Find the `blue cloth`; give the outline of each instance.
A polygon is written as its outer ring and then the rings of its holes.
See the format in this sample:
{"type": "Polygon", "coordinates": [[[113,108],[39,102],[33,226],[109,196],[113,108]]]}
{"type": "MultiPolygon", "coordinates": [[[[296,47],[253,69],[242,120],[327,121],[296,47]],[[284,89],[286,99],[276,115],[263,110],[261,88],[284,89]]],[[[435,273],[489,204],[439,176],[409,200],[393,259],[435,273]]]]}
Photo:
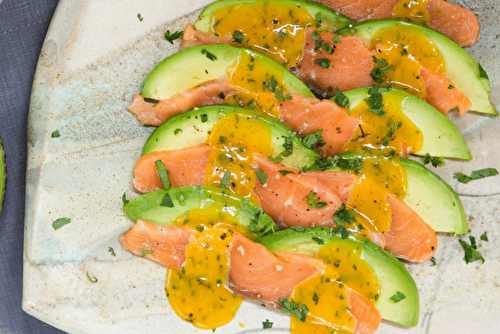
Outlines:
{"type": "Polygon", "coordinates": [[[40,50],[46,33],[57,4],[59,0],[2,0],[0,4],[0,134],[6,154],[7,174],[6,194],[2,212],[0,214],[0,244],[1,248],[0,265],[0,334],[32,334],[63,333],[25,313],[21,308],[22,292],[23,231],[24,225],[25,181],[27,134],[27,120],[32,83],[40,50]]]}

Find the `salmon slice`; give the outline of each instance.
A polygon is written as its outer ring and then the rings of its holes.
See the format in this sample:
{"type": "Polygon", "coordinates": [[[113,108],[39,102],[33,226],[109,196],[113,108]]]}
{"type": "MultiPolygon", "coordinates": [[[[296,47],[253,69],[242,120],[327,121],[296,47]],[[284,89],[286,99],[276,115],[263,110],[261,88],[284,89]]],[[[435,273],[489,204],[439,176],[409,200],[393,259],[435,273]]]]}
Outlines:
{"type": "Polygon", "coordinates": [[[328,100],[321,100],[314,98],[309,98],[291,93],[292,99],[285,101],[280,104],[280,120],[298,132],[301,136],[305,136],[318,130],[323,130],[321,138],[327,143],[323,146],[317,148],[323,158],[340,153],[343,147],[352,137],[357,127],[362,122],[356,117],[348,115],[347,111],[333,102],[328,100]]]}
{"type": "Polygon", "coordinates": [[[373,82],[371,75],[373,67],[372,55],[375,55],[375,51],[368,48],[360,38],[340,36],[330,32],[316,32],[309,28],[306,33],[306,39],[302,58],[295,67],[289,70],[293,73],[307,85],[314,93],[325,95],[333,96],[333,89],[337,88],[343,91],[351,90],[359,87],[372,86],[373,82]],[[329,45],[333,51],[328,52],[321,47],[318,47],[315,39],[322,41],[325,45],[329,45]],[[336,35],[340,42],[332,42],[336,35]]]}
{"type": "Polygon", "coordinates": [[[192,186],[203,185],[208,161],[208,156],[214,147],[207,145],[200,145],[177,150],[169,150],[153,152],[142,156],[135,165],[133,183],[135,188],[139,191],[144,193],[149,192],[163,188],[162,184],[155,162],[161,160],[169,172],[169,179],[173,187],[192,186]]]}
{"type": "Polygon", "coordinates": [[[191,88],[183,92],[177,93],[167,99],[161,100],[153,106],[147,103],[141,95],[137,94],[133,96],[132,102],[127,109],[138,118],[141,124],[145,125],[158,126],[168,119],[175,115],[197,107],[212,105],[219,105],[224,104],[224,98],[228,95],[237,92],[237,89],[230,85],[227,78],[219,78],[219,79],[208,81],[196,87],[191,88]]]}
{"type": "Polygon", "coordinates": [[[281,227],[298,226],[334,226],[332,218],[335,212],[345,203],[349,200],[350,192],[355,180],[351,174],[330,171],[316,172],[302,172],[288,168],[281,164],[272,162],[266,157],[256,155],[256,166],[262,169],[267,176],[267,180],[264,184],[257,182],[254,189],[255,194],[259,199],[263,210],[281,227]],[[315,193],[313,199],[326,203],[323,208],[315,208],[310,206],[307,201],[311,193],[315,193]],[[293,172],[283,175],[279,171],[293,172]]]}
{"type": "Polygon", "coordinates": [[[365,334],[374,333],[378,328],[382,320],[382,316],[376,307],[365,298],[365,297],[354,290],[348,288],[348,301],[350,308],[350,312],[355,319],[356,319],[356,323],[354,329],[354,333],[365,334]]]}
{"type": "Polygon", "coordinates": [[[222,36],[217,36],[213,33],[207,33],[196,30],[190,22],[186,27],[184,31],[183,38],[181,44],[181,50],[186,48],[200,45],[221,44],[229,44],[233,41],[233,37],[229,34],[222,36]]]}
{"type": "Polygon", "coordinates": [[[420,73],[425,83],[426,91],[426,102],[430,104],[446,116],[449,111],[457,107],[460,115],[464,115],[470,108],[472,104],[469,98],[464,94],[454,87],[453,83],[443,74],[431,72],[431,71],[421,66],[420,73]]]}
{"type": "MultiPolygon", "coordinates": [[[[444,34],[461,46],[464,47],[473,45],[479,38],[480,29],[478,20],[475,14],[471,11],[458,5],[452,4],[442,0],[429,0],[427,4],[427,10],[429,14],[429,27],[444,34]]],[[[401,0],[313,0],[333,9],[358,22],[369,20],[391,18],[394,9],[401,0]]]]}
{"type": "Polygon", "coordinates": [[[188,229],[182,228],[175,226],[161,226],[152,224],[142,220],[138,220],[127,232],[120,236],[119,240],[123,248],[138,256],[142,256],[157,263],[179,269],[181,269],[185,261],[185,250],[189,242],[192,232],[188,229]]]}
{"type": "Polygon", "coordinates": [[[281,253],[277,252],[276,255],[268,251],[264,246],[251,241],[240,235],[236,235],[231,246],[229,273],[229,289],[246,298],[267,304],[274,307],[280,307],[279,298],[288,298],[291,294],[295,286],[318,272],[318,267],[312,263],[318,262],[318,260],[312,257],[304,255],[291,253],[281,253]]]}
{"type": "Polygon", "coordinates": [[[384,235],[386,243],[385,249],[397,257],[405,259],[414,262],[423,262],[429,260],[435,253],[437,246],[437,241],[436,232],[415,212],[403,201],[392,196],[388,196],[391,209],[391,227],[384,235]]]}

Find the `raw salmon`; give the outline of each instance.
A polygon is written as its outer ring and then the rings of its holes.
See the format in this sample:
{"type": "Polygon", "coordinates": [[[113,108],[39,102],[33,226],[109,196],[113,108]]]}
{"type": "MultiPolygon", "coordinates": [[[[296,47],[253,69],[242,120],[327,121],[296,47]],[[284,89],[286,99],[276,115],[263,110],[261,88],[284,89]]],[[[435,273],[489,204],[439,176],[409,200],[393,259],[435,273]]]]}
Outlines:
{"type": "Polygon", "coordinates": [[[373,67],[372,57],[376,52],[368,48],[360,38],[340,36],[330,32],[316,32],[312,29],[308,29],[306,35],[306,39],[302,58],[295,67],[289,70],[305,83],[313,92],[317,94],[331,97],[335,88],[345,91],[367,86],[372,86],[373,82],[371,74],[373,67]],[[329,50],[325,50],[321,47],[318,47],[317,41],[321,41],[322,45],[328,45],[329,50]],[[339,42],[332,42],[335,40],[339,42]]]}
{"type": "Polygon", "coordinates": [[[139,219],[127,232],[120,236],[119,240],[123,248],[136,255],[141,256],[163,265],[173,267],[180,269],[185,261],[185,249],[189,242],[191,235],[191,230],[174,226],[165,226],[155,225],[139,219]]]}
{"type": "Polygon", "coordinates": [[[429,260],[435,252],[437,247],[437,241],[436,232],[416,213],[406,204],[403,201],[392,196],[387,196],[390,204],[392,221],[390,229],[384,234],[386,244],[385,249],[397,257],[405,259],[414,262],[423,262],[429,260]]]}
{"type": "Polygon", "coordinates": [[[347,288],[349,292],[348,296],[348,300],[350,308],[350,312],[356,320],[356,323],[354,329],[354,333],[361,333],[365,334],[370,333],[374,333],[378,329],[380,322],[381,324],[382,317],[380,313],[372,303],[368,302],[365,297],[354,290],[347,288]]]}
{"type": "Polygon", "coordinates": [[[446,116],[449,111],[457,107],[460,115],[464,115],[470,108],[472,104],[469,98],[464,94],[454,87],[452,82],[445,75],[438,73],[434,73],[421,66],[420,73],[425,83],[426,89],[426,102],[430,104],[446,116]]]}
{"type": "Polygon", "coordinates": [[[350,116],[344,108],[340,107],[334,102],[327,100],[321,100],[314,98],[309,98],[291,93],[292,99],[282,102],[279,108],[281,121],[289,126],[303,136],[313,133],[319,130],[323,130],[321,137],[326,143],[324,146],[318,147],[318,151],[324,158],[340,153],[343,147],[352,137],[360,121],[357,117],[350,116]]]}
{"type": "Polygon", "coordinates": [[[181,50],[186,48],[200,45],[215,44],[229,44],[233,41],[233,37],[229,34],[222,36],[217,36],[212,33],[207,33],[200,31],[196,30],[192,24],[188,24],[185,29],[184,32],[181,45],[181,50]]]}
{"type": "Polygon", "coordinates": [[[219,105],[224,104],[224,98],[228,95],[239,91],[228,83],[227,77],[206,82],[196,87],[191,88],[183,92],[176,93],[168,99],[162,100],[154,105],[147,103],[141,95],[137,94],[133,96],[132,102],[127,109],[138,118],[141,124],[145,125],[158,126],[166,120],[175,115],[196,107],[212,105],[219,105]]]}
{"type": "Polygon", "coordinates": [[[144,193],[149,192],[163,188],[155,162],[161,160],[169,172],[169,178],[173,187],[202,185],[204,181],[208,160],[209,153],[212,151],[213,147],[208,145],[200,145],[177,150],[158,151],[143,155],[138,161],[135,166],[133,183],[135,188],[139,191],[144,193]]]}
{"type": "Polygon", "coordinates": [[[256,155],[256,161],[257,167],[263,170],[267,177],[266,183],[256,182],[254,191],[260,201],[262,209],[281,227],[298,226],[308,227],[313,226],[334,226],[332,217],[342,204],[347,202],[349,198],[349,191],[354,184],[355,180],[351,174],[330,171],[318,172],[302,172],[288,168],[281,164],[272,162],[266,157],[256,155]],[[324,203],[318,206],[310,203],[314,201],[324,203]],[[283,171],[292,172],[284,175],[283,171]]]}
{"type": "MultiPolygon", "coordinates": [[[[429,27],[430,27],[446,35],[463,47],[472,45],[478,40],[480,30],[478,20],[475,14],[471,11],[458,5],[452,4],[442,0],[429,0],[427,4],[427,10],[429,14],[429,27]]],[[[333,9],[358,22],[369,20],[391,18],[394,9],[401,0],[313,0],[333,9]]]]}

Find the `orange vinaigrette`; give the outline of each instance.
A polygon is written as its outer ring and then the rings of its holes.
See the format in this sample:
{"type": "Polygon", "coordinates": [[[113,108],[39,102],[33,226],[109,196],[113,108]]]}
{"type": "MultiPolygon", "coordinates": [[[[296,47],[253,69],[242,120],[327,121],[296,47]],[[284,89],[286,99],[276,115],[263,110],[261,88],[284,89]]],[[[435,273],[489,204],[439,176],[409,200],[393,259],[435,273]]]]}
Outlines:
{"type": "Polygon", "coordinates": [[[372,40],[372,48],[377,48],[377,52],[374,58],[374,67],[379,68],[384,75],[381,79],[384,86],[390,86],[407,92],[421,99],[425,99],[426,95],[425,83],[420,74],[420,67],[422,66],[435,73],[444,73],[446,67],[441,53],[419,28],[407,26],[402,30],[399,25],[395,25],[377,32],[372,40]]]}
{"type": "Polygon", "coordinates": [[[282,101],[291,97],[284,86],[284,75],[283,69],[271,66],[261,57],[255,57],[250,51],[241,51],[235,66],[228,69],[228,73],[229,83],[234,87],[238,88],[241,92],[230,95],[225,99],[226,104],[235,105],[262,112],[272,117],[279,118],[279,106],[280,100],[282,101]]]}
{"type": "Polygon", "coordinates": [[[305,27],[316,27],[316,22],[305,8],[297,5],[282,3],[275,3],[271,1],[264,2],[247,4],[239,4],[218,9],[212,16],[211,28],[213,32],[221,36],[229,34],[233,36],[233,43],[237,46],[249,47],[273,59],[286,67],[294,66],[301,58],[305,41],[305,27]],[[239,20],[234,20],[235,16],[239,20]]]}
{"type": "Polygon", "coordinates": [[[392,18],[401,20],[405,20],[419,24],[424,25],[428,25],[430,21],[429,13],[427,7],[428,0],[401,0],[395,7],[392,13],[392,18]]]}
{"type": "Polygon", "coordinates": [[[269,127],[265,122],[247,115],[238,114],[237,112],[232,112],[222,117],[211,130],[207,143],[214,147],[209,156],[208,161],[204,184],[209,185],[219,186],[223,185],[238,194],[259,203],[259,201],[253,191],[257,179],[255,171],[252,166],[255,154],[260,154],[265,156],[272,155],[273,150],[271,139],[271,131],[269,127]]]}
{"type": "Polygon", "coordinates": [[[204,209],[195,209],[176,219],[174,225],[192,229],[193,234],[185,252],[186,261],[181,270],[168,268],[165,286],[167,297],[172,308],[180,318],[191,323],[196,327],[204,329],[212,329],[226,324],[233,319],[241,303],[243,298],[234,294],[226,288],[230,245],[233,239],[234,231],[241,231],[236,218],[222,211],[222,207],[215,205],[204,209]]]}

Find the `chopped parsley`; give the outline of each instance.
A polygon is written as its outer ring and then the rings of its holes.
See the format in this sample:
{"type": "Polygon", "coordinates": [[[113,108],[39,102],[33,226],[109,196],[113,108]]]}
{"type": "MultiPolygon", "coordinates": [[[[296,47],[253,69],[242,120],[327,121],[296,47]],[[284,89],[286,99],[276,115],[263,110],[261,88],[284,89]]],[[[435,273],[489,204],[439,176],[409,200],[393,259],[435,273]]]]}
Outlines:
{"type": "Polygon", "coordinates": [[[178,135],[176,134],[180,133],[184,131],[180,128],[176,128],[174,131],[174,135],[178,135]]]}
{"type": "Polygon", "coordinates": [[[480,260],[484,264],[485,260],[477,250],[475,239],[473,236],[470,236],[470,243],[469,245],[466,241],[460,240],[459,241],[464,250],[464,259],[466,263],[467,264],[480,260]]]}
{"type": "Polygon", "coordinates": [[[169,172],[165,167],[164,163],[160,160],[156,160],[155,163],[163,188],[163,189],[167,190],[171,188],[171,183],[169,179],[169,172]]]}
{"type": "MultiPolygon", "coordinates": [[[[321,141],[324,146],[324,141],[321,140],[322,129],[321,129],[309,134],[303,138],[302,142],[307,148],[314,149],[316,145],[316,144],[320,144],[321,141]]],[[[322,145],[318,145],[321,146],[323,146],[322,145]]]]}
{"type": "Polygon", "coordinates": [[[203,232],[204,228],[203,226],[198,226],[194,228],[196,229],[196,230],[200,232],[203,232]]]}
{"type": "Polygon", "coordinates": [[[454,86],[450,84],[447,88],[451,90],[452,88],[453,90],[454,86]]]}
{"type": "Polygon", "coordinates": [[[331,161],[332,167],[339,167],[345,170],[351,171],[352,169],[357,174],[359,174],[361,169],[363,166],[363,162],[362,158],[358,156],[358,157],[349,158],[345,157],[335,156],[329,161],[331,161]]]}
{"type": "Polygon", "coordinates": [[[162,199],[160,206],[169,207],[171,208],[174,207],[174,204],[169,194],[167,192],[162,199]]]}
{"type": "Polygon", "coordinates": [[[339,209],[334,213],[333,217],[332,217],[337,226],[334,231],[335,233],[339,233],[341,235],[342,239],[346,239],[348,237],[348,233],[344,226],[346,224],[344,223],[350,224],[357,221],[355,217],[355,212],[347,209],[347,208],[344,202],[339,209]]]}
{"type": "MultiPolygon", "coordinates": [[[[386,135],[384,136],[382,144],[383,146],[387,146],[390,140],[393,140],[395,135],[396,130],[402,126],[402,122],[397,122],[399,123],[393,123],[391,127],[389,129],[386,135]]],[[[391,118],[390,120],[392,120],[391,118]]]]}
{"type": "Polygon", "coordinates": [[[470,177],[462,173],[458,172],[454,173],[454,174],[453,178],[458,180],[456,181],[466,184],[470,182],[471,181],[480,179],[492,176],[498,175],[498,171],[496,169],[492,168],[488,168],[484,169],[478,170],[472,172],[470,177]]]}
{"type": "Polygon", "coordinates": [[[430,262],[431,260],[431,266],[436,266],[436,261],[435,257],[431,257],[430,262]]]}
{"type": "Polygon", "coordinates": [[[283,159],[283,157],[287,157],[291,155],[293,152],[293,137],[286,137],[284,142],[283,144],[284,150],[278,154],[278,156],[274,158],[271,156],[269,156],[269,159],[274,162],[276,163],[280,163],[283,159]]]}
{"type": "Polygon", "coordinates": [[[287,34],[286,31],[280,31],[278,34],[279,37],[284,38],[288,35],[287,34]]]}
{"type": "Polygon", "coordinates": [[[320,245],[323,245],[324,244],[324,240],[319,237],[312,237],[312,240],[316,242],[320,245]]]}
{"type": "Polygon", "coordinates": [[[139,13],[138,12],[137,17],[141,23],[143,20],[143,18],[141,14],[139,13]]]}
{"type": "Polygon", "coordinates": [[[320,27],[322,23],[321,14],[322,13],[318,12],[315,15],[316,27],[318,28],[320,27]]]}
{"type": "Polygon", "coordinates": [[[480,236],[480,240],[487,242],[489,241],[487,236],[486,232],[484,233],[480,236]]]}
{"type": "Polygon", "coordinates": [[[207,122],[208,118],[208,115],[206,114],[202,114],[201,116],[201,120],[203,123],[207,122]]]}
{"type": "Polygon", "coordinates": [[[99,280],[95,277],[90,277],[89,273],[88,272],[87,270],[86,274],[87,278],[93,283],[97,283],[98,281],[99,280]]]}
{"type": "Polygon", "coordinates": [[[116,253],[115,253],[113,248],[112,247],[108,247],[108,251],[110,252],[112,256],[116,256],[116,253]]]}
{"type": "Polygon", "coordinates": [[[224,173],[223,178],[222,178],[220,186],[223,188],[229,189],[229,185],[230,177],[230,173],[227,169],[224,173]]]}
{"type": "Polygon", "coordinates": [[[262,322],[263,326],[263,329],[268,329],[272,328],[273,324],[273,322],[270,322],[267,318],[265,322],[262,322]]]}
{"type": "Polygon", "coordinates": [[[309,311],[306,305],[299,303],[297,303],[291,299],[290,300],[286,298],[279,298],[279,300],[280,304],[285,308],[280,310],[283,312],[288,312],[296,316],[300,321],[304,322],[307,315],[309,311]]]}
{"type": "Polygon", "coordinates": [[[350,112],[349,108],[350,104],[349,98],[342,93],[338,87],[337,86],[334,92],[335,96],[335,101],[339,106],[347,108],[348,112],[350,113],[350,112]]]}
{"type": "Polygon", "coordinates": [[[72,222],[70,218],[59,218],[53,222],[52,225],[53,229],[56,230],[57,230],[62,227],[72,222]]]}
{"type": "Polygon", "coordinates": [[[183,36],[184,32],[185,31],[176,31],[172,33],[168,30],[167,31],[164,35],[165,39],[172,44],[173,44],[173,41],[183,36]]]}
{"type": "Polygon", "coordinates": [[[284,97],[283,94],[283,86],[282,86],[277,89],[276,90],[274,96],[277,100],[283,101],[287,101],[292,99],[292,96],[289,94],[287,93],[284,97]]]}
{"type": "Polygon", "coordinates": [[[244,36],[242,32],[238,30],[235,30],[233,33],[233,40],[238,43],[242,43],[244,38],[244,36]]]}
{"type": "Polygon", "coordinates": [[[51,138],[56,138],[60,137],[60,133],[59,130],[55,130],[53,133],[52,131],[51,138]]]}
{"type": "Polygon", "coordinates": [[[154,250],[146,249],[141,249],[141,256],[144,257],[148,254],[153,254],[154,252],[154,250]]]}
{"type": "Polygon", "coordinates": [[[393,67],[387,66],[387,61],[384,59],[378,59],[374,56],[372,57],[373,61],[378,65],[374,67],[370,75],[372,76],[373,80],[377,83],[381,83],[385,74],[393,67]]]}
{"type": "Polygon", "coordinates": [[[286,170],[279,170],[278,172],[283,176],[284,176],[288,174],[296,174],[292,171],[286,170]]]}
{"type": "Polygon", "coordinates": [[[431,166],[437,167],[441,166],[445,164],[444,159],[441,157],[433,157],[428,153],[426,153],[424,157],[424,165],[430,163],[433,165],[431,166]]]}
{"type": "Polygon", "coordinates": [[[399,302],[405,298],[407,297],[402,293],[403,292],[397,291],[394,295],[389,298],[395,303],[397,303],[399,302]]]}
{"type": "Polygon", "coordinates": [[[256,176],[258,180],[259,180],[261,184],[265,184],[267,180],[267,176],[265,172],[260,168],[259,168],[256,173],[256,176]]]}
{"type": "Polygon", "coordinates": [[[317,305],[319,301],[319,297],[315,291],[312,298],[312,299],[315,303],[315,305],[317,305]]]}
{"type": "Polygon", "coordinates": [[[316,192],[311,191],[304,199],[307,203],[307,205],[311,208],[317,209],[321,209],[327,206],[329,204],[325,203],[327,202],[321,201],[315,198],[317,194],[316,192]]]}
{"type": "Polygon", "coordinates": [[[129,201],[126,197],[126,192],[124,192],[122,196],[122,201],[125,206],[127,203],[129,203],[129,201]]]}
{"type": "Polygon", "coordinates": [[[330,60],[325,58],[320,58],[315,60],[315,64],[320,66],[325,69],[330,67],[330,60]]]}
{"type": "Polygon", "coordinates": [[[333,42],[336,43],[341,43],[341,40],[339,36],[337,35],[336,34],[333,38],[333,42]]]}
{"type": "Polygon", "coordinates": [[[271,78],[271,80],[267,79],[266,80],[264,83],[264,86],[270,90],[271,92],[275,92],[276,88],[276,84],[277,84],[276,80],[273,75],[271,78]]]}
{"type": "Polygon", "coordinates": [[[201,53],[205,55],[209,60],[213,61],[217,60],[217,57],[216,56],[205,49],[202,49],[201,53]]]}
{"type": "Polygon", "coordinates": [[[369,90],[369,97],[365,99],[365,101],[369,107],[368,110],[372,112],[381,117],[385,115],[387,113],[381,109],[383,109],[383,103],[382,94],[377,90],[379,89],[369,90]]]}

